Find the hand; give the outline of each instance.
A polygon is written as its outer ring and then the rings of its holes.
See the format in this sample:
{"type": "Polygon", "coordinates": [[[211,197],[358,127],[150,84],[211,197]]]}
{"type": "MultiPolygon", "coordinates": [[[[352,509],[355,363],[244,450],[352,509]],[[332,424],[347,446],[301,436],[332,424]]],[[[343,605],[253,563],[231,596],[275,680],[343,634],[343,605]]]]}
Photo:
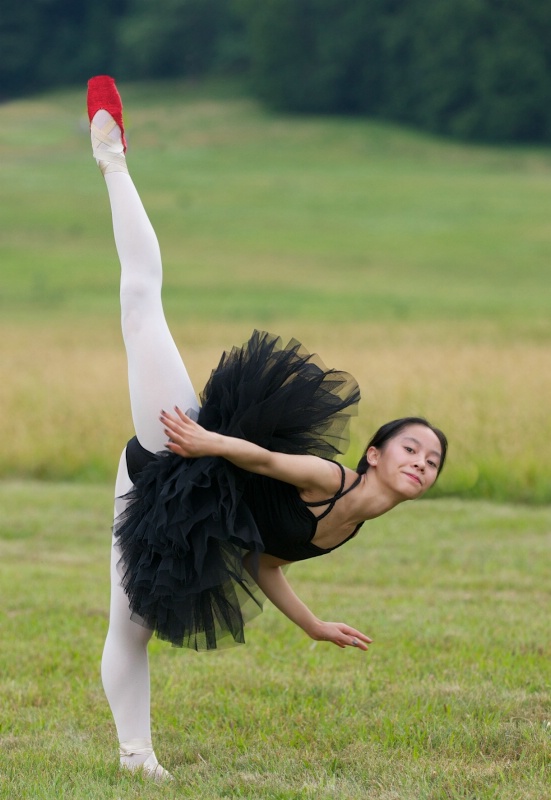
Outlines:
{"type": "Polygon", "coordinates": [[[368,637],[357,630],[343,623],[336,623],[320,621],[319,625],[315,634],[312,638],[322,641],[330,641],[342,648],[349,646],[355,647],[358,649],[366,651],[372,640],[368,637]]]}
{"type": "Polygon", "coordinates": [[[164,446],[172,452],[183,457],[195,458],[208,455],[213,455],[217,435],[205,429],[176,407],[174,415],[162,410],[160,420],[164,426],[164,431],[170,441],[164,446]]]}

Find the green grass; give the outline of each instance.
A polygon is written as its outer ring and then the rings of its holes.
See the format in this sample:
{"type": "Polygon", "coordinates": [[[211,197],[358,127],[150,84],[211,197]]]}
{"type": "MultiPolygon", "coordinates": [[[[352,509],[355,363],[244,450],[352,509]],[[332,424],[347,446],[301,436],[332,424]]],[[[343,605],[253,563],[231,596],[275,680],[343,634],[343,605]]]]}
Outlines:
{"type": "MultiPolygon", "coordinates": [[[[128,113],[129,161],[162,243],[167,275],[167,307],[184,317],[268,320],[282,316],[328,321],[487,319],[525,326],[547,318],[551,291],[545,278],[551,247],[549,221],[551,156],[547,149],[467,147],[366,120],[287,118],[267,113],[246,98],[180,83],[122,86],[128,113]]],[[[82,90],[5,105],[2,109],[0,220],[4,233],[2,244],[4,312],[113,314],[116,302],[116,270],[104,187],[90,160],[82,90]]]]}
{"type": "Polygon", "coordinates": [[[0,485],[0,578],[3,591],[1,626],[0,797],[12,800],[183,797],[219,800],[223,798],[369,798],[375,800],[541,800],[549,795],[551,776],[551,654],[548,635],[550,511],[503,505],[434,499],[398,510],[365,526],[357,540],[331,557],[291,567],[289,577],[298,593],[321,617],[342,619],[368,632],[375,640],[368,654],[311,641],[270,606],[249,626],[247,646],[219,653],[198,655],[154,641],[151,656],[155,742],[158,754],[178,782],[164,789],[118,773],[115,731],[100,683],[99,664],[107,623],[111,493],[103,486],[6,482],[0,485]]]}

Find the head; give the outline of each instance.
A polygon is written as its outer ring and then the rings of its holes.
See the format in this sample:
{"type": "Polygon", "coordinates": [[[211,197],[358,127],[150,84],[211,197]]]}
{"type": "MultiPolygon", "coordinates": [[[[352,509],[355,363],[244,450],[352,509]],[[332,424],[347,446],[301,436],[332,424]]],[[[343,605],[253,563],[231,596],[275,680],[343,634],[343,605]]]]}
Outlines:
{"type": "Polygon", "coordinates": [[[364,474],[371,468],[377,468],[384,460],[386,455],[391,453],[393,458],[397,458],[401,470],[403,458],[406,462],[403,471],[408,475],[408,463],[415,467],[415,473],[420,473],[424,487],[421,494],[434,484],[444,465],[448,444],[445,434],[422,417],[405,417],[387,423],[378,430],[369,442],[357,466],[358,474],[364,474]]]}

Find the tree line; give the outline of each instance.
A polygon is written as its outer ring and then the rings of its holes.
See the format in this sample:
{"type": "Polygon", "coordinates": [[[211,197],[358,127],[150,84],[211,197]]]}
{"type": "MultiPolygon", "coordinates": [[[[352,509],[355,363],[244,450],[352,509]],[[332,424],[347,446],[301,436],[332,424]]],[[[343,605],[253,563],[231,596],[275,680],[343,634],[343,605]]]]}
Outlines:
{"type": "Polygon", "coordinates": [[[551,137],[551,4],[546,0],[299,0],[78,0],[31,0],[10,4],[5,0],[0,20],[0,96],[7,98],[55,86],[75,84],[98,72],[108,72],[124,78],[198,77],[218,73],[241,74],[256,95],[273,108],[301,113],[358,114],[405,122],[438,133],[484,141],[549,141],[551,137]]]}

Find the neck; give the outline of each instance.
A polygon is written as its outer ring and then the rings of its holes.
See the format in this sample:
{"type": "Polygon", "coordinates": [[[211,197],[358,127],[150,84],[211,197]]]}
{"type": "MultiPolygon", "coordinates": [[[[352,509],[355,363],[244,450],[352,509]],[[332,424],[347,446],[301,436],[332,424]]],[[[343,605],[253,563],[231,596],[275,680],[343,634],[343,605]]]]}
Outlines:
{"type": "Polygon", "coordinates": [[[366,473],[362,476],[360,500],[360,506],[359,510],[363,520],[367,520],[376,518],[389,511],[397,505],[404,502],[405,498],[398,495],[387,487],[380,484],[378,480],[376,471],[368,469],[366,473]]]}

